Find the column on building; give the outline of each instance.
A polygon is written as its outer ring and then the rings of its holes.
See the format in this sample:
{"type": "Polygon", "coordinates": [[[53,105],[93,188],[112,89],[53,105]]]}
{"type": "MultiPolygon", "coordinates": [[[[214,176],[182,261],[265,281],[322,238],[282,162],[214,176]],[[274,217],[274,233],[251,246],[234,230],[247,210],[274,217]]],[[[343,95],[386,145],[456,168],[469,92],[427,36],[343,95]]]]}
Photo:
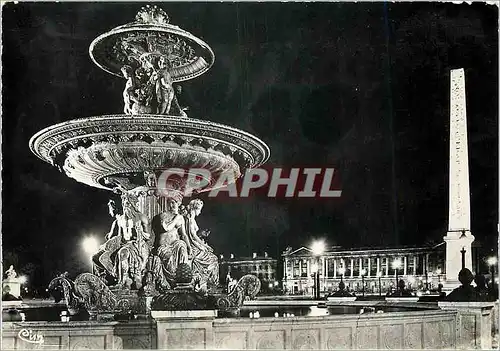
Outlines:
{"type": "Polygon", "coordinates": [[[324,269],[323,270],[325,279],[326,278],[328,278],[328,259],[327,257],[323,257],[323,265],[324,269]]]}
{"type": "Polygon", "coordinates": [[[378,255],[376,259],[377,271],[377,275],[378,275],[380,271],[381,273],[381,265],[380,258],[378,255]]]}
{"type": "Polygon", "coordinates": [[[361,256],[359,259],[359,264],[358,275],[360,278],[362,274],[361,273],[363,266],[363,259],[361,256]]]}
{"type": "Polygon", "coordinates": [[[299,259],[299,278],[303,277],[302,276],[302,259],[299,259]]]}
{"type": "Polygon", "coordinates": [[[417,274],[417,257],[416,253],[413,257],[413,275],[416,276],[417,274]]]}
{"type": "Polygon", "coordinates": [[[288,258],[285,257],[284,264],[284,270],[283,279],[285,280],[287,279],[288,269],[287,270],[288,264],[288,258]]]}
{"type": "Polygon", "coordinates": [[[386,256],[386,262],[385,273],[386,271],[385,275],[388,276],[389,276],[389,258],[390,257],[386,256]]]}
{"type": "Polygon", "coordinates": [[[368,256],[368,263],[367,272],[367,276],[370,277],[371,275],[371,258],[372,257],[368,256]]]}
{"type": "Polygon", "coordinates": [[[333,261],[334,269],[333,277],[336,278],[337,274],[337,261],[334,257],[333,261]]]}
{"type": "Polygon", "coordinates": [[[407,256],[404,256],[403,259],[403,275],[406,276],[407,276],[407,256]]]}
{"type": "Polygon", "coordinates": [[[352,279],[354,272],[354,260],[352,257],[350,260],[350,267],[351,267],[350,272],[350,276],[352,279]]]}
{"type": "Polygon", "coordinates": [[[425,257],[424,274],[428,274],[429,272],[429,253],[427,253],[426,252],[425,257]]]}

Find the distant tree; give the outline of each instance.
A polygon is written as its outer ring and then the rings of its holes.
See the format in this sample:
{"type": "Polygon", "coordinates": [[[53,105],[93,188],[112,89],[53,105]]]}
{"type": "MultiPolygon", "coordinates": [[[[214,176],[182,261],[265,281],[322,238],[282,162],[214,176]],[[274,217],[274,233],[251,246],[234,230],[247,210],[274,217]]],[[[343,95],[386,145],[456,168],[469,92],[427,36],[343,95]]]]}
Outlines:
{"type": "Polygon", "coordinates": [[[13,249],[4,249],[2,255],[3,253],[3,262],[2,262],[4,267],[9,267],[7,266],[13,265],[16,270],[19,265],[19,253],[17,249],[15,248],[11,248],[13,249]]]}
{"type": "Polygon", "coordinates": [[[33,276],[35,272],[38,268],[36,264],[32,262],[28,262],[28,263],[20,265],[19,272],[19,273],[27,276],[28,278],[33,276]]]}

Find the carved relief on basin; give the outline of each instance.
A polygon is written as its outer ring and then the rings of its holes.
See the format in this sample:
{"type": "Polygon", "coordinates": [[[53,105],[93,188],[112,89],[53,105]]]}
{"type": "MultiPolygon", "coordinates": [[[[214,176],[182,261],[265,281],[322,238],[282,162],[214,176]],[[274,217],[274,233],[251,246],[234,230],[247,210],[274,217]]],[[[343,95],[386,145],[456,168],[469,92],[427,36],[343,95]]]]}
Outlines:
{"type": "Polygon", "coordinates": [[[125,64],[135,68],[141,65],[140,61],[144,55],[163,56],[167,58],[172,65],[170,73],[174,82],[185,81],[197,77],[204,73],[213,65],[215,58],[213,51],[205,42],[188,32],[175,25],[170,24],[169,16],[162,10],[155,6],[145,6],[137,15],[135,21],[115,28],[97,37],[90,45],[89,52],[92,59],[100,68],[111,74],[122,77],[121,69],[125,64]]]}
{"type": "MultiPolygon", "coordinates": [[[[106,178],[122,176],[129,179],[131,187],[145,185],[134,181],[134,174],[141,175],[145,172],[160,172],[168,168],[190,169],[199,168],[208,170],[211,175],[206,192],[222,172],[232,172],[237,179],[247,168],[257,167],[266,161],[269,156],[269,150],[266,144],[250,134],[232,127],[201,120],[149,115],[140,116],[110,115],[73,120],[52,126],[37,133],[30,141],[31,150],[40,158],[58,167],[68,175],[80,182],[99,188],[113,188],[106,178]]],[[[144,178],[139,177],[143,183],[144,178]]]]}

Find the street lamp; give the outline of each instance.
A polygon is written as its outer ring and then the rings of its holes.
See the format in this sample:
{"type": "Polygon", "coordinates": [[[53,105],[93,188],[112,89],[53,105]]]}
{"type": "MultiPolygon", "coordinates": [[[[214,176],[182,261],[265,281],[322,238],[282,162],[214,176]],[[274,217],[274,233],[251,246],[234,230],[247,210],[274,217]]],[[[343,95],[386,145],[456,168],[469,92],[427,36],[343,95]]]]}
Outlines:
{"type": "Polygon", "coordinates": [[[82,247],[85,253],[90,257],[91,271],[93,274],[93,266],[92,257],[99,249],[99,242],[93,237],[90,236],[83,239],[82,243],[82,247]]]}
{"type": "Polygon", "coordinates": [[[317,298],[318,292],[317,277],[319,273],[318,272],[318,265],[315,261],[311,266],[311,270],[313,274],[313,291],[314,289],[313,298],[315,299],[317,298]]]}
{"type": "Polygon", "coordinates": [[[23,284],[27,283],[27,277],[24,275],[20,275],[22,276],[19,276],[18,280],[21,285],[25,285],[23,284]]]}
{"type": "Polygon", "coordinates": [[[395,271],[396,277],[396,290],[397,294],[399,292],[398,279],[398,271],[401,267],[402,264],[401,259],[397,258],[392,262],[392,267],[395,271]]]}
{"type": "Polygon", "coordinates": [[[317,240],[313,242],[311,246],[311,250],[313,255],[316,259],[316,263],[317,267],[314,277],[314,285],[315,299],[319,299],[320,297],[320,291],[319,270],[319,257],[323,254],[325,250],[325,246],[324,241],[320,240],[317,240]]]}
{"type": "Polygon", "coordinates": [[[363,298],[365,294],[365,288],[364,277],[367,271],[365,270],[367,269],[361,269],[360,274],[361,274],[362,282],[362,294],[363,298]]]}
{"type": "Polygon", "coordinates": [[[409,276],[408,278],[409,288],[413,290],[414,288],[415,281],[416,281],[414,276],[409,276]]]}
{"type": "Polygon", "coordinates": [[[428,267],[428,255],[424,256],[425,262],[424,266],[425,280],[425,290],[428,291],[429,289],[429,284],[428,267]]]}
{"type": "Polygon", "coordinates": [[[317,240],[316,242],[315,240],[311,246],[311,248],[313,255],[317,257],[318,256],[322,255],[325,249],[325,246],[324,241],[320,240],[317,240]]]}
{"type": "Polygon", "coordinates": [[[343,277],[345,273],[345,269],[344,267],[340,267],[338,270],[338,272],[340,275],[341,279],[341,283],[343,283],[343,277]]]}
{"type": "Polygon", "coordinates": [[[379,286],[379,296],[381,296],[381,280],[382,272],[380,271],[378,271],[377,274],[379,286]]]}
{"type": "Polygon", "coordinates": [[[443,271],[439,268],[437,268],[435,272],[438,278],[438,286],[440,283],[440,276],[442,272],[443,271]]]}
{"type": "Polygon", "coordinates": [[[494,275],[495,271],[494,267],[496,266],[498,261],[497,258],[498,257],[492,256],[487,259],[487,263],[490,268],[491,276],[491,282],[492,280],[491,288],[493,293],[494,293],[495,281],[495,277],[494,275]]]}

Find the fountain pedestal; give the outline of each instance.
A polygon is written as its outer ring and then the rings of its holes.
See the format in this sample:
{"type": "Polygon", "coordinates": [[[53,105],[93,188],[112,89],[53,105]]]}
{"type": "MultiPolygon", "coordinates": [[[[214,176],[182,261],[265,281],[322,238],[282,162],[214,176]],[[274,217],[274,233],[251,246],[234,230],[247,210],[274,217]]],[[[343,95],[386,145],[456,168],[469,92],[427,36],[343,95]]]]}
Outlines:
{"type": "Polygon", "coordinates": [[[457,348],[464,349],[469,349],[471,348],[487,350],[492,348],[492,337],[491,333],[492,327],[492,311],[494,306],[494,302],[482,302],[460,301],[439,301],[438,306],[444,310],[454,310],[459,312],[459,326],[457,330],[459,331],[458,343],[457,348]]]}
{"type": "Polygon", "coordinates": [[[6,291],[6,286],[10,289],[9,293],[17,298],[20,298],[21,294],[21,283],[20,279],[16,278],[13,278],[9,279],[5,279],[2,283],[2,291],[6,291]]]}
{"type": "Polygon", "coordinates": [[[152,311],[151,315],[156,322],[157,330],[157,345],[158,349],[213,349],[214,345],[213,334],[213,322],[217,315],[217,310],[187,310],[185,311],[152,311]]]}

